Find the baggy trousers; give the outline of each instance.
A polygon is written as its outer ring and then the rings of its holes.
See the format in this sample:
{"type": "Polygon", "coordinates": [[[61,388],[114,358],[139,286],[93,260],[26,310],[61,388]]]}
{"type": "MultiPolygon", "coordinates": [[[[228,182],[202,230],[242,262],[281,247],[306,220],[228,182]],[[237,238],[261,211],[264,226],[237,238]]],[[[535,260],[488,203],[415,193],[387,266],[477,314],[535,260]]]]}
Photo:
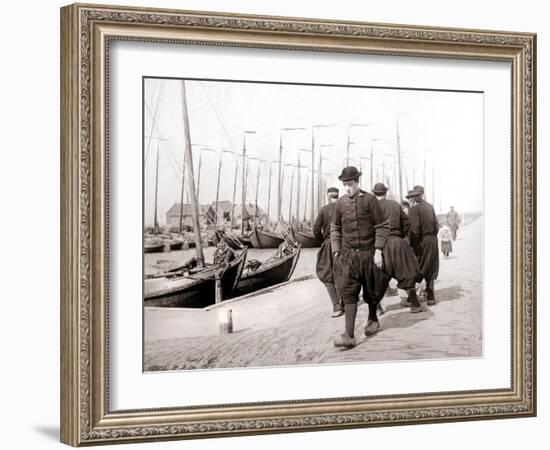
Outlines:
{"type": "Polygon", "coordinates": [[[363,297],[369,308],[376,307],[385,294],[390,278],[383,270],[378,268],[374,263],[374,258],[375,248],[366,249],[352,250],[348,249],[342,250],[334,262],[334,278],[339,293],[343,298],[344,304],[354,304],[358,302],[361,289],[363,289],[363,297]]]}

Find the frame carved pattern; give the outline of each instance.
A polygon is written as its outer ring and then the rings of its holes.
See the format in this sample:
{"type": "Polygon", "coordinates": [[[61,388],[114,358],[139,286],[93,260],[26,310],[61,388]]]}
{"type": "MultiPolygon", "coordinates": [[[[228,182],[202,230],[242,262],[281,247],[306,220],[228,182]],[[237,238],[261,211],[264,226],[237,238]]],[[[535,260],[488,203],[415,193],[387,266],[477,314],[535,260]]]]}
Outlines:
{"type": "MultiPolygon", "coordinates": [[[[455,419],[510,417],[517,414],[532,415],[535,411],[535,286],[536,230],[535,157],[535,99],[535,39],[533,35],[464,30],[446,30],[404,26],[355,23],[338,23],[300,19],[238,16],[209,13],[162,11],[149,12],[124,8],[76,5],[79,25],[79,155],[78,286],[79,290],[78,321],[79,399],[78,439],[71,444],[119,442],[151,437],[174,437],[183,438],[220,435],[243,432],[256,433],[282,431],[291,431],[388,424],[434,422],[455,419]],[[392,411],[377,411],[361,414],[327,414],[291,417],[278,417],[249,420],[242,419],[180,424],[116,427],[97,427],[92,423],[91,312],[91,201],[92,79],[92,26],[98,22],[111,23],[234,30],[262,33],[267,32],[402,40],[421,44],[428,41],[519,48],[523,58],[523,127],[520,131],[522,143],[523,215],[522,219],[523,243],[522,265],[523,269],[522,304],[524,356],[523,365],[523,396],[520,401],[476,407],[442,407],[422,409],[396,409],[392,411]]],[[[286,48],[282,46],[258,45],[257,47],[286,48]]],[[[413,56],[426,57],[421,52],[413,56]]],[[[397,52],[381,52],[388,55],[397,52]]]]}

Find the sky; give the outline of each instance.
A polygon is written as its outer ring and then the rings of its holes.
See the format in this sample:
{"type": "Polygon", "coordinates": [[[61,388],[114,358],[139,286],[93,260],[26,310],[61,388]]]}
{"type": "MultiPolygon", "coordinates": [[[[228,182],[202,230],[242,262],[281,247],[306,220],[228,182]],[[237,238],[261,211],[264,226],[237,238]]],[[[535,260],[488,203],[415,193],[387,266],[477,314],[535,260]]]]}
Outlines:
{"type": "MultiPolygon", "coordinates": [[[[483,93],[410,90],[348,86],[294,85],[221,81],[185,80],[186,98],[196,181],[200,162],[199,204],[210,204],[215,200],[220,156],[222,161],[219,190],[219,201],[233,199],[236,163],[238,172],[236,202],[241,201],[243,135],[245,131],[255,131],[246,135],[248,166],[246,178],[247,202],[254,203],[257,195],[259,206],[266,210],[269,199],[271,217],[276,217],[278,160],[282,135],[282,215],[297,214],[298,159],[300,159],[300,216],[310,217],[311,203],[312,128],[314,133],[315,205],[317,201],[319,159],[321,154],[324,187],[336,186],[344,193],[338,176],[346,164],[349,132],[349,164],[362,168],[361,188],[370,191],[375,182],[384,182],[395,197],[399,197],[398,154],[401,158],[403,195],[417,183],[425,186],[428,201],[433,203],[437,212],[447,211],[452,204],[459,212],[482,211],[483,202],[483,93]],[[269,166],[272,166],[271,191],[269,195],[269,166]],[[371,183],[371,150],[373,178],[371,183]],[[282,128],[301,128],[288,131],[282,128]],[[258,159],[260,173],[258,182],[258,159]]],[[[144,178],[145,188],[144,211],[146,225],[153,223],[154,209],[156,161],[157,150],[159,157],[158,196],[159,223],[164,224],[166,211],[180,199],[184,150],[182,80],[146,78],[144,82],[144,178]]],[[[188,183],[184,182],[184,202],[188,197],[188,183]]]]}

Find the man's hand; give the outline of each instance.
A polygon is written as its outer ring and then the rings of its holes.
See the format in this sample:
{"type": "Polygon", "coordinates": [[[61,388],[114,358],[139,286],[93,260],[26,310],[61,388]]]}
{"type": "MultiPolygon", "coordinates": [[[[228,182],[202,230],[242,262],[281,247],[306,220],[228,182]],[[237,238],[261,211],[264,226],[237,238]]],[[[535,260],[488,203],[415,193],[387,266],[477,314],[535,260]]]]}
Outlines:
{"type": "Polygon", "coordinates": [[[335,251],[334,253],[333,251],[333,255],[335,258],[338,257],[340,252],[339,251],[335,251]]]}
{"type": "Polygon", "coordinates": [[[382,252],[380,249],[376,249],[375,251],[374,258],[374,264],[380,269],[382,269],[383,263],[382,252]]]}

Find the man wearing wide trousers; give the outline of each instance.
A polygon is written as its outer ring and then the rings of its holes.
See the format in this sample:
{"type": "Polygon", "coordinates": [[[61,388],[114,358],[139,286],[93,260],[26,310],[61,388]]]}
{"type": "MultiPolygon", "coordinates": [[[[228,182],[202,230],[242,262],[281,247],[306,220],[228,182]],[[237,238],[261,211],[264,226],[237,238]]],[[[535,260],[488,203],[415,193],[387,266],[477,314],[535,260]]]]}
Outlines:
{"type": "Polygon", "coordinates": [[[416,185],[407,197],[413,200],[414,206],[411,208],[409,216],[410,224],[410,243],[417,256],[420,272],[426,283],[426,289],[427,305],[436,305],[434,289],[434,280],[437,279],[439,271],[439,258],[438,239],[439,223],[436,215],[433,206],[424,199],[424,188],[416,185]]]}
{"type": "Polygon", "coordinates": [[[322,242],[321,248],[317,254],[316,271],[317,276],[321,282],[325,285],[332,303],[332,317],[339,317],[344,313],[342,304],[335,285],[333,273],[333,256],[331,248],[330,235],[332,218],[336,202],[339,196],[338,188],[332,187],[327,190],[329,203],[321,208],[314,223],[312,232],[318,241],[322,242]]]}
{"type": "Polygon", "coordinates": [[[369,317],[364,331],[367,336],[375,334],[380,327],[377,315],[377,307],[388,286],[389,277],[383,270],[383,259],[382,254],[389,232],[389,225],[383,214],[378,201],[375,197],[359,188],[359,179],[361,174],[355,166],[344,167],[339,179],[343,182],[346,193],[336,202],[331,227],[331,246],[335,257],[334,268],[334,276],[337,288],[344,301],[345,315],[345,332],[334,339],[334,346],[350,348],[356,345],[354,330],[360,291],[363,289],[363,297],[369,308],[369,317]]]}

